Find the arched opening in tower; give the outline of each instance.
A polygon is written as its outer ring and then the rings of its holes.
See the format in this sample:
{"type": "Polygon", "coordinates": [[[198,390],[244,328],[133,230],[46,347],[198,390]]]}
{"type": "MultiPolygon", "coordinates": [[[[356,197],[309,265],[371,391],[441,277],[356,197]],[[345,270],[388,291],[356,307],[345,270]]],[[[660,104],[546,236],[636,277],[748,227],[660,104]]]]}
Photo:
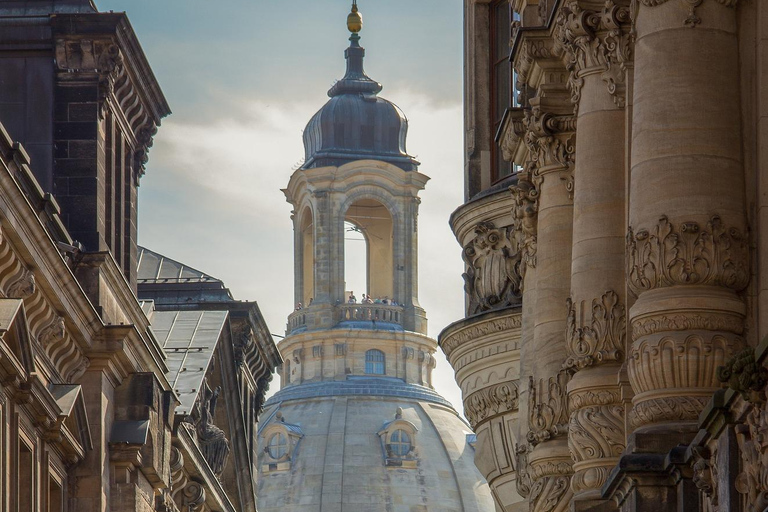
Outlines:
{"type": "Polygon", "coordinates": [[[301,215],[300,222],[301,228],[300,235],[301,239],[298,244],[301,250],[301,280],[300,293],[297,300],[307,306],[314,296],[314,227],[313,214],[310,207],[305,207],[301,215]]]}
{"type": "Polygon", "coordinates": [[[398,299],[394,296],[393,275],[393,221],[389,210],[381,203],[373,199],[360,199],[349,207],[344,218],[345,224],[344,244],[345,262],[345,288],[347,292],[354,291],[358,300],[362,300],[362,293],[368,295],[374,300],[380,299],[389,302],[398,299]]]}

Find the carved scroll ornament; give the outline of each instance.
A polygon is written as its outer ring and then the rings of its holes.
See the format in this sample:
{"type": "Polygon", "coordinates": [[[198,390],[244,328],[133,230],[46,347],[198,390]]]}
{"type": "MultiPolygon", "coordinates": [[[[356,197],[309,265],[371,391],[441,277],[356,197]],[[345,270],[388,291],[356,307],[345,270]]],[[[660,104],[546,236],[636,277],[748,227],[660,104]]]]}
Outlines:
{"type": "Polygon", "coordinates": [[[517,382],[506,382],[482,389],[467,396],[464,401],[464,408],[467,419],[474,430],[476,430],[478,425],[487,419],[497,415],[509,412],[517,411],[519,406],[519,395],[517,382]]]}
{"type": "Polygon", "coordinates": [[[704,227],[695,222],[671,223],[667,216],[662,216],[655,227],[637,229],[629,228],[626,245],[628,286],[637,296],[644,291],[656,288],[678,285],[709,285],[725,287],[737,291],[743,290],[749,282],[749,250],[747,238],[738,228],[724,226],[720,217],[714,214],[704,227]]]}
{"type": "Polygon", "coordinates": [[[567,434],[569,420],[567,402],[567,384],[570,376],[564,371],[560,371],[556,376],[539,379],[537,383],[533,377],[529,377],[529,425],[528,440],[533,446],[546,440],[567,434]]]}
{"type": "Polygon", "coordinates": [[[590,320],[583,318],[585,314],[582,307],[577,309],[571,298],[567,299],[568,312],[566,326],[566,346],[569,356],[565,363],[564,367],[569,369],[576,370],[606,361],[619,361],[623,359],[626,334],[626,322],[625,307],[621,303],[617,293],[609,290],[598,299],[592,300],[590,320]]]}
{"type": "Polygon", "coordinates": [[[522,297],[520,268],[521,258],[520,253],[514,249],[510,239],[510,228],[497,228],[491,221],[478,223],[474,230],[475,236],[464,249],[463,256],[468,269],[463,275],[465,282],[465,290],[469,298],[467,314],[472,315],[486,311],[503,308],[520,303],[522,297]]]}

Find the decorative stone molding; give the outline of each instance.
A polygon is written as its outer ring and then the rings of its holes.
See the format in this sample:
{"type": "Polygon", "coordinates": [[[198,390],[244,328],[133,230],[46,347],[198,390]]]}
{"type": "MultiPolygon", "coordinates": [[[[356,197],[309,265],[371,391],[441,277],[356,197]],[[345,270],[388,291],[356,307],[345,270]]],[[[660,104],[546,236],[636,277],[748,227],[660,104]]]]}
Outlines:
{"type": "Polygon", "coordinates": [[[567,386],[569,379],[569,373],[560,370],[556,376],[539,379],[537,383],[533,377],[529,377],[529,430],[527,437],[530,444],[535,446],[543,441],[567,434],[568,428],[567,386]]]}
{"type": "Polygon", "coordinates": [[[644,425],[662,422],[693,422],[697,420],[701,412],[710,400],[711,396],[665,396],[667,397],[649,398],[634,405],[630,415],[630,423],[634,429],[644,425]]]}
{"type": "Polygon", "coordinates": [[[564,512],[570,510],[570,500],[572,496],[570,489],[570,474],[554,474],[537,479],[533,484],[528,499],[531,512],[564,512]]]}
{"type": "Polygon", "coordinates": [[[665,421],[695,421],[709,400],[712,392],[719,387],[718,370],[725,362],[728,357],[743,345],[743,341],[737,337],[730,339],[718,334],[706,337],[699,333],[682,336],[643,337],[640,341],[635,341],[628,362],[628,375],[635,394],[631,421],[635,427],[650,423],[665,421]]]}
{"type": "Polygon", "coordinates": [[[572,394],[569,398],[571,413],[569,426],[568,443],[574,462],[574,476],[572,480],[572,489],[576,492],[602,487],[607,479],[612,464],[621,454],[625,447],[625,438],[624,425],[625,409],[618,391],[608,390],[588,390],[584,392],[572,394]],[[601,459],[612,459],[609,464],[601,463],[601,459]]]}
{"type": "Polygon", "coordinates": [[[496,333],[500,333],[521,327],[521,319],[520,315],[512,315],[472,325],[448,336],[441,342],[441,348],[449,359],[452,352],[458,347],[473,340],[496,333]]]}
{"type": "Polygon", "coordinates": [[[633,34],[630,30],[630,12],[627,5],[619,5],[615,0],[608,0],[602,11],[583,10],[577,0],[569,0],[559,10],[555,22],[554,38],[555,42],[554,52],[562,57],[567,68],[570,72],[568,85],[571,91],[571,101],[578,106],[585,76],[599,73],[615,103],[618,108],[623,108],[626,104],[626,72],[632,61],[633,34]]]}
{"type": "MultiPolygon", "coordinates": [[[[702,20],[696,15],[695,9],[702,4],[703,0],[679,0],[688,10],[688,15],[683,22],[684,25],[694,29],[702,20]]],[[[648,7],[654,7],[665,3],[669,0],[638,0],[644,5],[648,7]]],[[[735,8],[739,0],[714,0],[722,5],[729,8],[735,8]]]]}
{"type": "Polygon", "coordinates": [[[626,319],[625,308],[616,292],[608,290],[598,299],[592,299],[591,316],[588,322],[584,317],[586,313],[583,307],[583,302],[578,308],[571,298],[567,298],[566,345],[568,356],[564,367],[571,370],[578,370],[588,366],[608,361],[621,361],[625,350],[626,326],[626,319]]]}
{"type": "Polygon", "coordinates": [[[515,453],[517,465],[517,474],[516,487],[518,494],[524,498],[528,498],[530,494],[532,484],[532,480],[529,471],[528,457],[530,450],[530,446],[524,443],[520,443],[515,448],[515,453]]]}
{"type": "Polygon", "coordinates": [[[464,248],[462,254],[467,270],[462,276],[465,282],[465,291],[469,298],[467,309],[467,316],[495,309],[500,309],[521,303],[522,295],[521,289],[522,277],[520,273],[521,261],[521,252],[515,249],[510,240],[511,228],[497,228],[493,222],[482,221],[474,229],[475,236],[464,248]]]}
{"type": "Polygon", "coordinates": [[[743,290],[749,282],[749,248],[747,238],[737,227],[724,227],[720,217],[714,214],[704,227],[693,221],[672,224],[666,215],[660,218],[657,225],[651,229],[643,228],[635,230],[630,226],[627,236],[627,272],[629,289],[636,295],[655,288],[679,285],[708,285],[724,287],[737,291],[743,290]]]}
{"type": "Polygon", "coordinates": [[[512,211],[514,222],[514,228],[512,232],[512,237],[520,255],[519,271],[521,278],[521,288],[528,266],[535,268],[537,247],[537,226],[539,190],[534,181],[521,173],[517,184],[509,188],[513,198],[513,207],[512,211]]]}
{"type": "Polygon", "coordinates": [[[632,320],[632,338],[634,342],[641,337],[655,334],[661,332],[697,330],[703,330],[729,332],[739,335],[744,332],[744,319],[738,316],[709,312],[705,315],[695,312],[677,312],[673,315],[648,316],[632,320]]]}
{"type": "Polygon", "coordinates": [[[498,384],[482,389],[471,394],[464,398],[464,409],[467,419],[474,430],[477,430],[477,426],[482,422],[492,417],[510,412],[517,411],[519,407],[519,400],[518,381],[512,381],[498,384]]]}
{"type": "Polygon", "coordinates": [[[760,398],[756,398],[768,384],[768,369],[755,360],[755,351],[753,347],[746,347],[740,352],[734,355],[725,365],[718,368],[718,377],[720,381],[728,385],[728,387],[740,393],[745,400],[752,401],[758,401],[760,398]]]}

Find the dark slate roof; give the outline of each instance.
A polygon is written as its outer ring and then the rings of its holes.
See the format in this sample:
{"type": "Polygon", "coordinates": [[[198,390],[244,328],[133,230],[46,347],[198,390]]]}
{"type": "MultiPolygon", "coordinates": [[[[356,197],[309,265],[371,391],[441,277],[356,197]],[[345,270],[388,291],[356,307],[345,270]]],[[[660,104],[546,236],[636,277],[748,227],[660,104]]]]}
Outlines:
{"type": "Polygon", "coordinates": [[[137,278],[138,288],[138,296],[140,300],[153,300],[157,308],[162,308],[170,306],[181,307],[195,304],[234,301],[233,297],[222,281],[218,279],[186,265],[145,248],[139,247],[137,278]]]}
{"type": "Polygon", "coordinates": [[[137,278],[139,283],[146,282],[161,282],[166,283],[175,282],[179,283],[200,282],[221,282],[221,281],[202,272],[159,254],[142,247],[138,247],[138,265],[137,278]]]}
{"type": "Polygon", "coordinates": [[[364,49],[359,45],[359,34],[352,34],[350,47],[346,50],[347,70],[345,76],[334,84],[328,93],[330,99],[311,119],[304,130],[305,160],[302,169],[329,166],[339,166],[356,160],[371,159],[386,161],[406,170],[416,170],[418,162],[406,152],[406,141],[408,122],[402,111],[393,103],[377,96],[382,89],[382,85],[366,75],[363,68],[364,49]]]}
{"type": "Polygon", "coordinates": [[[169,369],[166,375],[181,403],[176,410],[178,414],[187,414],[191,412],[214,353],[217,343],[228,317],[228,311],[154,311],[151,316],[151,330],[166,352],[166,363],[169,369]]]}
{"type": "Polygon", "coordinates": [[[389,377],[348,376],[346,381],[331,381],[312,383],[302,383],[301,385],[289,386],[280,390],[267,401],[265,406],[291,400],[340,396],[355,396],[392,397],[436,403],[450,407],[451,404],[431,388],[414,384],[409,384],[400,379],[389,377]]]}

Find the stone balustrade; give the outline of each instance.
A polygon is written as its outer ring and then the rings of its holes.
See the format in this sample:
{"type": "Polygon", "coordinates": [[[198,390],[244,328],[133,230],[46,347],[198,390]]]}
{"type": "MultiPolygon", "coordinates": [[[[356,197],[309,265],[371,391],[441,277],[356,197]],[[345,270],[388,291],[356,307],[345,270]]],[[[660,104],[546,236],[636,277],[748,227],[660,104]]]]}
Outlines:
{"type": "MultiPolygon", "coordinates": [[[[351,322],[355,321],[366,322],[384,322],[403,326],[404,307],[384,304],[352,304],[347,303],[337,305],[332,308],[333,316],[332,325],[337,325],[342,322],[351,322]]],[[[286,329],[287,334],[297,333],[302,331],[315,329],[314,325],[323,325],[315,320],[317,316],[325,314],[326,309],[317,304],[293,312],[288,318],[286,329]]]]}

